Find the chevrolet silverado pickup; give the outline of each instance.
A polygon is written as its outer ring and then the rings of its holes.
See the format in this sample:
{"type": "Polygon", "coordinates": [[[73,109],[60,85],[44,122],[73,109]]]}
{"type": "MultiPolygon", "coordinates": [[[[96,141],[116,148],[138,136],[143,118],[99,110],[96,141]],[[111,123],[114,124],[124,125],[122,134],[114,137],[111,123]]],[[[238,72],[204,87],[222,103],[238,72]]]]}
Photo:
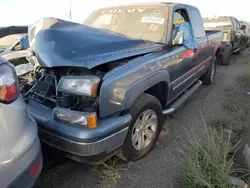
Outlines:
{"type": "Polygon", "coordinates": [[[37,122],[41,141],[64,152],[65,156],[78,161],[90,163],[97,163],[108,158],[113,155],[117,155],[127,161],[134,161],[146,155],[155,145],[164,122],[164,115],[173,113],[201,84],[210,85],[214,83],[216,70],[216,60],[220,51],[222,36],[222,31],[205,32],[202,19],[199,10],[195,7],[182,4],[168,3],[154,3],[150,4],[140,4],[103,8],[94,12],[81,24],[61,20],[54,18],[44,18],[29,27],[29,37],[31,50],[27,58],[34,68],[29,74],[21,77],[21,93],[28,106],[28,112],[37,122]]]}

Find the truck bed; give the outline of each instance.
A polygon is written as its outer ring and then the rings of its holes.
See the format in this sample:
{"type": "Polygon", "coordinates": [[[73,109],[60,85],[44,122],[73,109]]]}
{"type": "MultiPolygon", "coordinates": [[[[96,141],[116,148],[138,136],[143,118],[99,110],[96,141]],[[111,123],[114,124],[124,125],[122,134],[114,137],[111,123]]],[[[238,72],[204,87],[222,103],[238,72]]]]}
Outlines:
{"type": "Polygon", "coordinates": [[[205,30],[207,38],[210,44],[212,43],[210,42],[214,43],[222,40],[223,34],[224,33],[220,30],[205,30]]]}

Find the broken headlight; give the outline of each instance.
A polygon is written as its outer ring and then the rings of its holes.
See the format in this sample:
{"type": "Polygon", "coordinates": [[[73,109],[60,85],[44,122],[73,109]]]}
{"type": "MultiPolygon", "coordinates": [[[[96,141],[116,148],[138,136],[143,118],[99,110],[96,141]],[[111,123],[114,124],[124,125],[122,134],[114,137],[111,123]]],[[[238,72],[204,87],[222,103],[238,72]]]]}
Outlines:
{"type": "Polygon", "coordinates": [[[59,91],[77,95],[81,95],[92,96],[92,97],[96,96],[97,90],[100,80],[100,78],[95,76],[65,76],[61,78],[58,84],[57,89],[59,91]]]}

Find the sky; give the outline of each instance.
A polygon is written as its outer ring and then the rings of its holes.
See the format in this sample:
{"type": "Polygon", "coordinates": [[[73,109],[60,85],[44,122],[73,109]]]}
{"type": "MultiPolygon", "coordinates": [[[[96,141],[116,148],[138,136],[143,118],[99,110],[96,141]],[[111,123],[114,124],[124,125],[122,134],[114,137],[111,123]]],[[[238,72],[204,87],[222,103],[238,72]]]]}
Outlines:
{"type": "MultiPolygon", "coordinates": [[[[69,20],[70,0],[0,0],[0,11],[1,15],[0,22],[0,26],[19,25],[29,25],[42,18],[50,16],[69,20]]],[[[214,16],[233,16],[241,20],[242,19],[250,22],[249,6],[246,4],[250,5],[249,0],[183,0],[170,0],[170,2],[178,2],[193,5],[199,8],[201,13],[203,17],[214,16]]],[[[71,15],[72,21],[77,22],[81,22],[94,10],[102,7],[114,5],[133,3],[140,2],[159,2],[159,0],[71,0],[71,15]]]]}

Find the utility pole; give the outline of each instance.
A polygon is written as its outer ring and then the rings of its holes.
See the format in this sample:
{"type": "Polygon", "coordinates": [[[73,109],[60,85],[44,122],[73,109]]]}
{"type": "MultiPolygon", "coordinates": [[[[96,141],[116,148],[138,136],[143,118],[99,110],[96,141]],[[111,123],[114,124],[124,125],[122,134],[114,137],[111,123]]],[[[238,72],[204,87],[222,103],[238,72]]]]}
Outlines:
{"type": "Polygon", "coordinates": [[[72,21],[72,16],[71,12],[72,4],[72,0],[68,0],[70,1],[69,4],[70,2],[69,9],[69,13],[70,21],[72,21]]]}

